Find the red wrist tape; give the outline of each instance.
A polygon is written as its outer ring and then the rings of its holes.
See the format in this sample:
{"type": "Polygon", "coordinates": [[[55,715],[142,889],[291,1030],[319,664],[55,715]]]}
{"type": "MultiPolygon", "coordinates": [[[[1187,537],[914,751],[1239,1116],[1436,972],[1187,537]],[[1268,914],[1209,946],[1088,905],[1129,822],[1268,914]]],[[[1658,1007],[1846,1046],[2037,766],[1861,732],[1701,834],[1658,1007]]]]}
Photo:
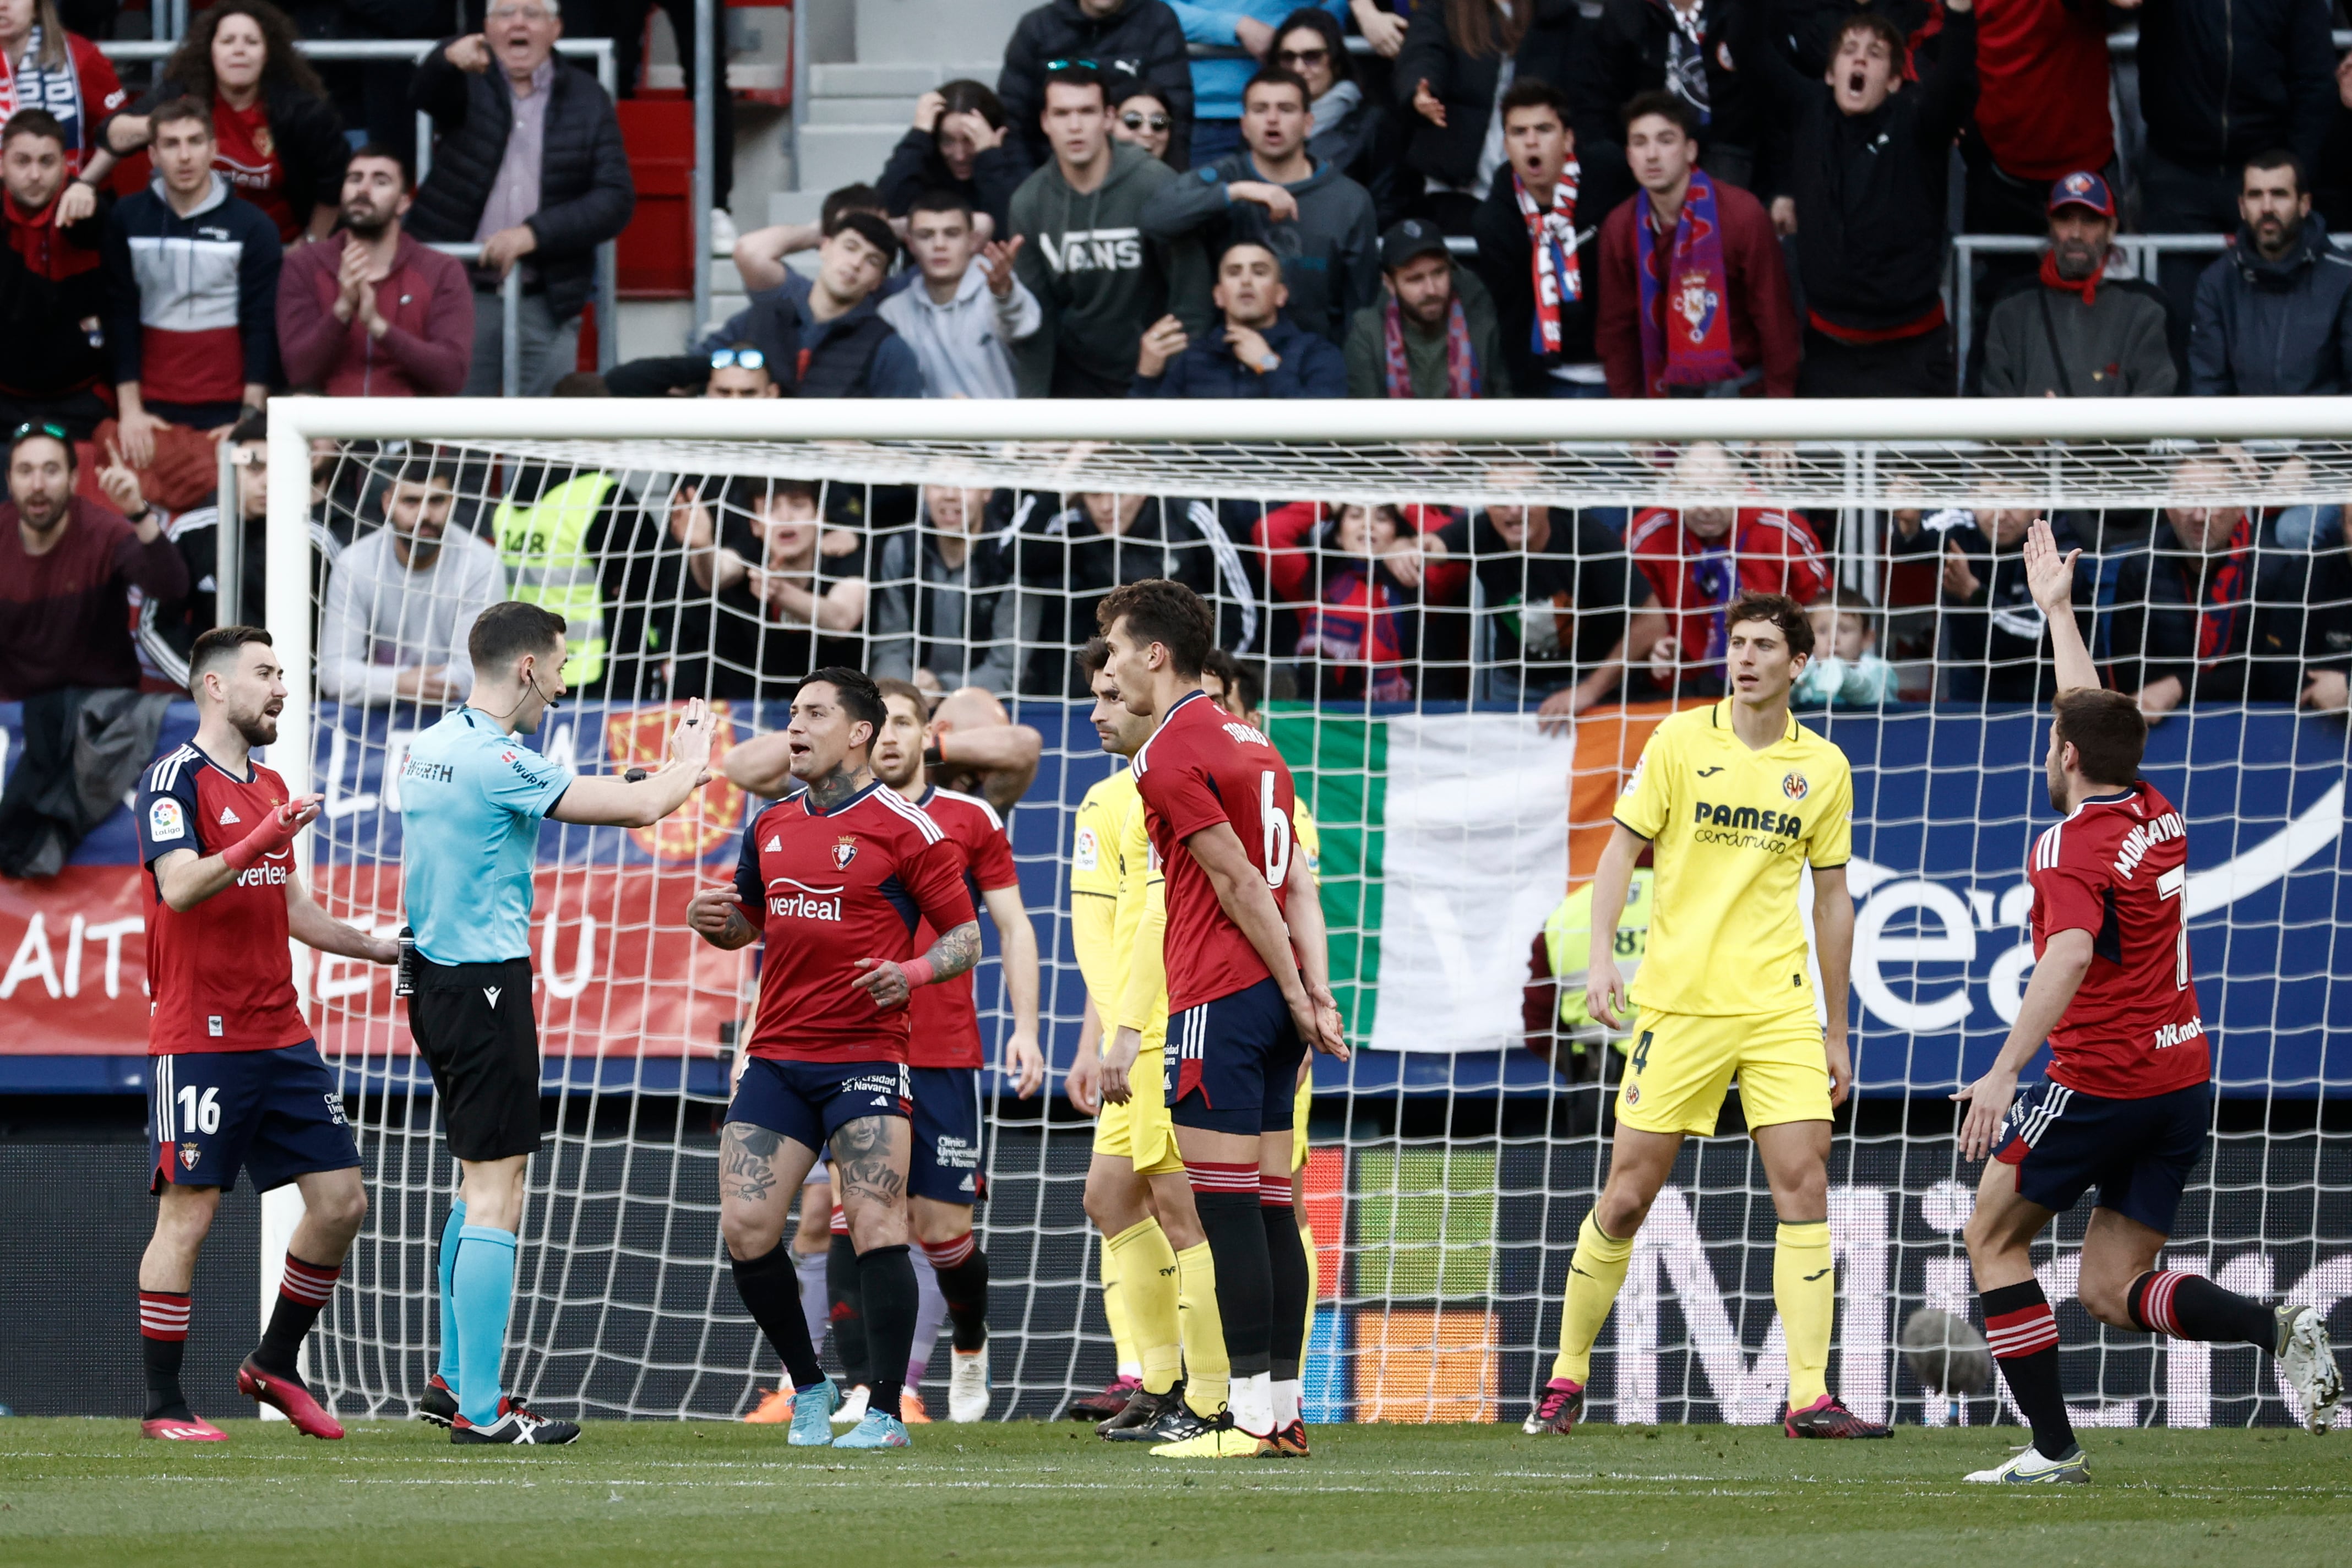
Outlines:
{"type": "Polygon", "coordinates": [[[931,984],[935,976],[934,966],[928,958],[918,958],[900,964],[900,968],[910,989],[931,984]]]}

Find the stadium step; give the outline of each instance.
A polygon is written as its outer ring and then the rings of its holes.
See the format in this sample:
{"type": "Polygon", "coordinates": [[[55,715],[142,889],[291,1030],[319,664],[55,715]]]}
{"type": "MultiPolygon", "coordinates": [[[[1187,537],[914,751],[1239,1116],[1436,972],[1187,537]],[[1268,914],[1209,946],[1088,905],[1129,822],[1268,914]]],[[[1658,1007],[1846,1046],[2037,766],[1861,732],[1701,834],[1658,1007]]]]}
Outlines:
{"type": "MultiPolygon", "coordinates": [[[[1006,41],[1035,0],[856,0],[856,57],[862,63],[925,63],[940,60],[1001,60],[1006,41]]],[[[979,79],[994,83],[993,69],[979,79]]]]}
{"type": "Polygon", "coordinates": [[[853,183],[870,183],[879,175],[891,150],[908,127],[904,119],[894,124],[849,126],[810,124],[801,130],[799,183],[804,192],[823,193],[853,183]]]}

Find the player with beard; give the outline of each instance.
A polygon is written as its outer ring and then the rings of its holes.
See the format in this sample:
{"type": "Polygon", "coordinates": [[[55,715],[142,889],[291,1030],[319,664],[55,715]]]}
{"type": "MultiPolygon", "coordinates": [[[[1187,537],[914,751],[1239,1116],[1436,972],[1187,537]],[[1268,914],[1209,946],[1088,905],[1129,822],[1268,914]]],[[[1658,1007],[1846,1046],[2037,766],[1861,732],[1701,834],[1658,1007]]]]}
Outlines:
{"type": "Polygon", "coordinates": [[[287,380],[298,387],[316,387],[330,395],[449,396],[462,390],[471,362],[474,301],[465,265],[405,236],[402,220],[415,198],[406,163],[394,151],[371,144],[351,156],[341,190],[341,242],[297,247],[285,260],[278,296],[277,331],[287,380]]]}
{"type": "Polygon", "coordinates": [[[910,1155],[909,1005],[916,989],[967,974],[980,954],[979,932],[961,853],[933,818],[876,779],[869,752],[888,715],[872,679],[854,668],[818,668],[795,689],[787,731],[792,772],[807,788],[751,817],[733,882],[700,889],[688,903],[688,924],[713,946],[731,952],[766,939],[750,1057],[726,1115],[720,1148],[720,1226],[740,1298],[782,1361],[794,1389],[790,1442],[861,1449],[907,1447],[910,1439],[898,1412],[919,1309],[917,1285],[908,1251],[910,1155]],[[831,1147],[834,1185],[856,1245],[873,1375],[869,1409],[857,1426],[836,1440],[829,1431],[838,1390],[822,1374],[802,1311],[793,1256],[784,1239],[793,1201],[821,1148],[831,1147]],[[942,934],[918,957],[916,933],[922,922],[942,934]]]}
{"type": "Polygon", "coordinates": [[[367,1207],[358,1154],[333,1076],[322,1060],[293,987],[289,938],[322,952],[385,964],[397,960],[397,944],[329,918],[309,896],[293,864],[292,841],[320,813],[319,796],[292,797],[278,774],[251,759],[251,749],[274,743],[288,689],[268,631],[233,625],[203,633],[191,649],[189,688],[200,715],[195,738],[156,762],[142,779],[136,807],[142,860],[148,868],[151,1189],[160,1197],[154,1231],[139,1268],[138,1294],[148,1396],[142,1435],[174,1441],[225,1441],[227,1435],[191,1412],[180,1383],[195,1264],[226,1189],[244,1169],[260,1192],[295,1183],[305,1210],[289,1245],[279,1295],[259,1345],[238,1368],[239,1391],[282,1411],[304,1435],[340,1439],[344,1430],[308,1391],[296,1369],[299,1348],[333,1289],[367,1207]]]}

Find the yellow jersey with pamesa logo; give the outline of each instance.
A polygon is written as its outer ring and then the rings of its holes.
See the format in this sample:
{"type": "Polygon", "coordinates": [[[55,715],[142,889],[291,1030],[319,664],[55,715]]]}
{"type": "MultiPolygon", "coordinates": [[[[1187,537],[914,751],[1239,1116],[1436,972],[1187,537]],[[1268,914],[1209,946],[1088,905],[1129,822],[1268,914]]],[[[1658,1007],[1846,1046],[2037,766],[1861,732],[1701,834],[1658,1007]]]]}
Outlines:
{"type": "Polygon", "coordinates": [[[1847,759],[1836,746],[1789,719],[1783,738],[1760,751],[1749,749],[1732,728],[1731,700],[1668,718],[1653,732],[1613,811],[1617,822],[1654,843],[1654,898],[1645,953],[1629,995],[1643,1012],[1710,1016],[1765,1016],[1814,1007],[1799,897],[1802,867],[1842,868],[1851,857],[1852,777],[1847,759]]]}

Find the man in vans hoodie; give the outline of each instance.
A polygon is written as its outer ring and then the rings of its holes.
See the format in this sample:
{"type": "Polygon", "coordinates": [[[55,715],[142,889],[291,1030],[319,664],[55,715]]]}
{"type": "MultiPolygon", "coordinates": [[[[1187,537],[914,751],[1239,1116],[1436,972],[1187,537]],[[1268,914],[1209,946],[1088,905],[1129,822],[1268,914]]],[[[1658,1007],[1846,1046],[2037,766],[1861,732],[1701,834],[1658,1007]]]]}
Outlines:
{"type": "Polygon", "coordinates": [[[168,189],[163,176],[114,205],[102,248],[107,287],[107,340],[121,399],[127,451],[148,432],[131,433],[134,409],[175,425],[207,429],[234,422],[243,403],[258,403],[277,376],[275,300],[283,253],[275,224],[259,208],[233,195],[206,160],[202,184],[187,194],[168,189]]]}
{"type": "Polygon", "coordinates": [[[1108,110],[1091,111],[1101,92],[1092,72],[1070,71],[1047,80],[1045,124],[1055,154],[1025,180],[1011,200],[1010,228],[1023,242],[1014,264],[1019,279],[1041,303],[1042,326],[1014,349],[1019,396],[1124,397],[1134,376],[1140,335],[1160,316],[1196,300],[1187,328],[1206,328],[1205,270],[1196,245],[1147,240],[1139,220],[1148,200],[1179,175],[1139,147],[1109,140],[1108,110]],[[1083,88],[1062,79],[1084,75],[1083,88]],[[1101,170],[1088,189],[1078,185],[1101,170]]]}

